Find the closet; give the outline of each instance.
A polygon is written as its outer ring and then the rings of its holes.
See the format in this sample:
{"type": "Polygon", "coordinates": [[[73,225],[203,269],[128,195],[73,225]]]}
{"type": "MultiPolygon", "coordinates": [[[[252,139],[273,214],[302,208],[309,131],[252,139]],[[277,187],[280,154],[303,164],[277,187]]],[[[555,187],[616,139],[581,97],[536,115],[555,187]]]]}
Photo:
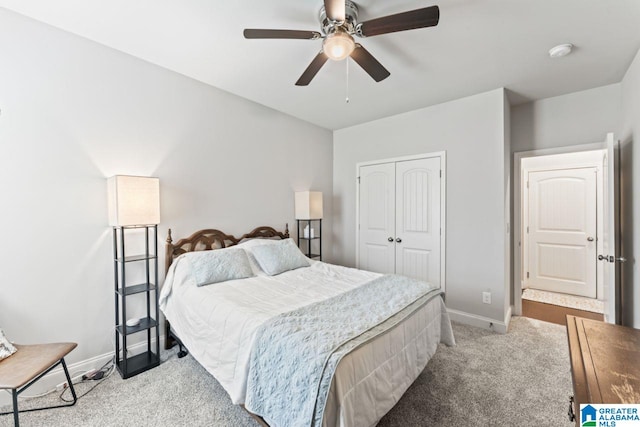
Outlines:
{"type": "Polygon", "coordinates": [[[427,281],[439,287],[443,287],[444,243],[443,229],[444,185],[444,153],[416,158],[389,160],[358,165],[358,223],[357,252],[358,268],[388,274],[399,274],[427,281]]]}

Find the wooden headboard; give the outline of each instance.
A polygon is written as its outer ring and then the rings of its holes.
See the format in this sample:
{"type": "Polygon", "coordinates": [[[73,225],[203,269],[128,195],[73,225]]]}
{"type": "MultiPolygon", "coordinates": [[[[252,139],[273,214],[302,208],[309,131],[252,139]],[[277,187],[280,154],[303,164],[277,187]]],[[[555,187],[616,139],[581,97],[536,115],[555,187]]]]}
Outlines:
{"type": "Polygon", "coordinates": [[[250,232],[245,234],[238,238],[216,229],[206,229],[195,232],[191,236],[179,240],[174,244],[172,238],[171,229],[168,230],[168,236],[166,242],[165,273],[167,272],[175,257],[188,252],[203,250],[210,250],[234,246],[244,239],[257,238],[266,238],[279,237],[283,239],[289,238],[289,231],[287,223],[284,233],[278,231],[271,227],[265,226],[256,228],[250,232]]]}
{"type": "MultiPolygon", "coordinates": [[[[195,232],[191,236],[179,240],[174,244],[172,238],[171,229],[168,230],[168,236],[166,242],[165,274],[166,274],[174,259],[178,256],[185,253],[194,251],[218,249],[233,246],[237,244],[244,239],[257,238],[268,238],[279,237],[283,239],[289,238],[289,231],[287,223],[284,233],[267,226],[258,227],[238,238],[216,229],[206,229],[195,232]]],[[[165,350],[173,347],[176,343],[180,344],[181,350],[178,357],[182,357],[187,354],[182,348],[182,344],[173,333],[170,328],[169,322],[165,319],[165,350]]]]}

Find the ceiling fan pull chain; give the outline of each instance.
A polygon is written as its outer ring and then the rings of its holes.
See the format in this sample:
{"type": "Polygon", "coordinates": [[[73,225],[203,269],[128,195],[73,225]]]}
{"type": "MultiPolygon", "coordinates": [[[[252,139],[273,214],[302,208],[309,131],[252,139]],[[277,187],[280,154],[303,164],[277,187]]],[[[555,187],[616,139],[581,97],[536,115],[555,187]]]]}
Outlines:
{"type": "Polygon", "coordinates": [[[350,102],[349,95],[349,62],[348,57],[346,61],[345,59],[346,67],[346,98],[345,100],[347,104],[350,102]]]}

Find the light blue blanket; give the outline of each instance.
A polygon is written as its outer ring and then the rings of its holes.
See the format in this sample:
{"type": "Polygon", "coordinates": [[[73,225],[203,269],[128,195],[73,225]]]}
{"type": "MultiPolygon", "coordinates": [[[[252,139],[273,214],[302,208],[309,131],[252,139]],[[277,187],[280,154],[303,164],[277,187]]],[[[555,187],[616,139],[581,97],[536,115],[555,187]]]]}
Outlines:
{"type": "Polygon", "coordinates": [[[336,368],[340,359],[352,349],[397,324],[407,316],[398,314],[404,311],[412,312],[442,292],[438,289],[433,289],[429,284],[401,276],[389,275],[374,280],[365,285],[334,297],[275,317],[266,322],[256,331],[256,340],[251,355],[245,405],[248,410],[263,417],[272,427],[295,427],[321,425],[328,392],[336,368]],[[395,318],[396,322],[385,322],[395,318]]]}

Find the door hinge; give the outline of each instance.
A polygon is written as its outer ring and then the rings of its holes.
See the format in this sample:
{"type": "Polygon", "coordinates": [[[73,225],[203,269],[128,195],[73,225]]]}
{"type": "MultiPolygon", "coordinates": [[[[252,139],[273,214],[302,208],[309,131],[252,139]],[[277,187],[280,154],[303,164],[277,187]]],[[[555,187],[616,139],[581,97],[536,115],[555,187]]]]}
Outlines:
{"type": "Polygon", "coordinates": [[[527,181],[526,186],[528,190],[529,187],[529,181],[527,181]]]}
{"type": "Polygon", "coordinates": [[[357,178],[358,183],[359,185],[361,181],[361,177],[359,175],[357,178]]]}
{"type": "Polygon", "coordinates": [[[439,173],[439,177],[442,178],[442,170],[440,170],[439,173]]]}
{"type": "Polygon", "coordinates": [[[529,233],[529,226],[527,226],[527,231],[526,231],[528,235],[529,233]]]}
{"type": "Polygon", "coordinates": [[[531,273],[527,272],[526,277],[529,278],[530,274],[531,273]]]}

